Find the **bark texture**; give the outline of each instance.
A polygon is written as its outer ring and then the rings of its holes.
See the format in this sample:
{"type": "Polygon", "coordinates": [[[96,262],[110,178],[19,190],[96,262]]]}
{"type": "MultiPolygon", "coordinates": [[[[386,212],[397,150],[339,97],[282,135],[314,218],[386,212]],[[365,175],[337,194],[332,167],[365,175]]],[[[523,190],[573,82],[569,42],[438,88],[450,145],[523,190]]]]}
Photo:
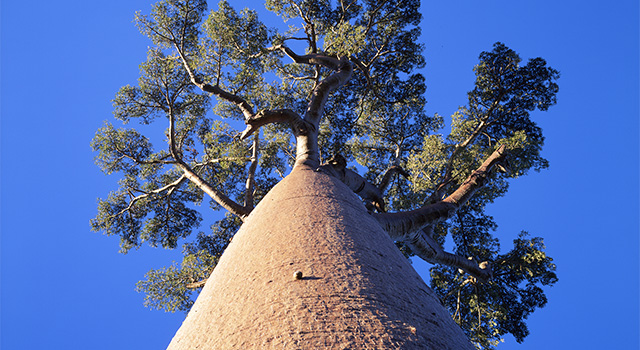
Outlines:
{"type": "Polygon", "coordinates": [[[187,317],[170,344],[170,349],[474,349],[435,295],[426,285],[376,221],[370,216],[362,203],[349,188],[337,179],[309,167],[299,166],[261,201],[248,217],[224,254],[187,317]]]}

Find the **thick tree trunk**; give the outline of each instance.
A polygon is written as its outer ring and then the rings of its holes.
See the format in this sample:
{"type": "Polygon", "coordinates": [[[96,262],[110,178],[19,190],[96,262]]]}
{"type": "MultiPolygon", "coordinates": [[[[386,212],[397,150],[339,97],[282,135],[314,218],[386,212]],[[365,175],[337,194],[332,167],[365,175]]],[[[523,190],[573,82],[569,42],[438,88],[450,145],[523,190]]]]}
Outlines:
{"type": "Polygon", "coordinates": [[[359,198],[339,180],[309,167],[299,166],[267,195],[251,213],[225,252],[183,324],[169,345],[169,349],[435,349],[474,349],[437,298],[398,250],[376,220],[370,216],[359,198]]]}

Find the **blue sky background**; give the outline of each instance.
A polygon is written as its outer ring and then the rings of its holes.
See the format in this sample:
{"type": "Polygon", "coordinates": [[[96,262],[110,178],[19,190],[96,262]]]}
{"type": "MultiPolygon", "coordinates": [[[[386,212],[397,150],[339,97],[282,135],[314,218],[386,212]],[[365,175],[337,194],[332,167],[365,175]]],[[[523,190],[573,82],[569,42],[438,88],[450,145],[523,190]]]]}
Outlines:
{"type": "MultiPolygon", "coordinates": [[[[120,86],[135,82],[149,43],[131,23],[136,10],[148,12],[152,1],[39,1],[3,0],[1,10],[1,311],[0,345],[1,349],[164,349],[185,316],[148,310],[142,306],[143,295],[134,292],[135,283],[150,269],[165,266],[180,257],[177,252],[146,248],[123,255],[118,253],[118,239],[90,232],[89,221],[96,213],[96,200],[116,187],[116,176],[105,176],[94,164],[89,142],[104,120],[111,118],[111,100],[120,86]]],[[[551,162],[550,169],[513,181],[510,192],[488,209],[496,217],[505,250],[521,229],[545,238],[548,253],[558,265],[559,284],[548,290],[549,304],[529,319],[531,334],[520,346],[510,336],[498,349],[637,349],[639,340],[638,179],[639,161],[638,2],[634,0],[604,1],[549,0],[529,1],[490,0],[486,1],[423,1],[423,41],[426,45],[427,112],[450,116],[465,100],[474,80],[472,69],[481,50],[490,50],[494,42],[502,41],[526,59],[541,56],[561,72],[559,102],[547,112],[535,115],[547,138],[544,154],[551,162]]],[[[237,8],[248,6],[262,9],[261,1],[230,1],[237,8]]],[[[414,267],[426,277],[428,264],[415,260],[414,267]]]]}

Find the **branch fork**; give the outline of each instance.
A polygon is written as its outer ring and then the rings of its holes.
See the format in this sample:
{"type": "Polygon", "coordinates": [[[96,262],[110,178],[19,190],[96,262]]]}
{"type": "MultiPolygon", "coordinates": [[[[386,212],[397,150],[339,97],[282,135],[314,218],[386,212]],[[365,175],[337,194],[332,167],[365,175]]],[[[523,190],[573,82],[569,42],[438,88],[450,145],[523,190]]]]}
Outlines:
{"type": "Polygon", "coordinates": [[[247,138],[262,126],[272,123],[287,123],[291,128],[294,136],[305,135],[310,131],[310,125],[303,120],[297,113],[289,109],[280,109],[276,110],[263,110],[245,121],[247,126],[244,131],[240,133],[239,137],[242,141],[247,138]]]}
{"type": "Polygon", "coordinates": [[[380,189],[369,182],[353,170],[346,168],[346,161],[343,156],[338,154],[321,166],[316,170],[323,172],[340,180],[354,192],[367,201],[366,207],[370,210],[376,209],[382,213],[384,210],[384,201],[382,193],[380,189]]]}
{"type": "Polygon", "coordinates": [[[477,190],[485,184],[492,169],[504,161],[506,154],[506,148],[503,144],[491,154],[453,193],[441,200],[412,211],[393,213],[381,213],[373,214],[378,221],[392,239],[406,243],[416,254],[426,261],[435,262],[457,267],[469,273],[481,281],[485,281],[491,278],[492,274],[488,261],[478,264],[474,259],[470,260],[444,251],[433,237],[433,228],[435,224],[450,218],[470,199],[477,190]]]}

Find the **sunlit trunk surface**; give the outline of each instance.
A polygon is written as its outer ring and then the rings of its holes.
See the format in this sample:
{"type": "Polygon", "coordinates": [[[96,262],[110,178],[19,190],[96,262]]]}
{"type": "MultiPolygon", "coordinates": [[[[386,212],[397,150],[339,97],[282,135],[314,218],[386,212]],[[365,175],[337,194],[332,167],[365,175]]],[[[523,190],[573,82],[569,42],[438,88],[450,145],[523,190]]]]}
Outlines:
{"type": "Polygon", "coordinates": [[[452,320],[450,315],[375,220],[368,214],[360,199],[339,180],[301,165],[267,195],[252,212],[227,249],[187,317],[170,344],[170,349],[473,349],[460,328],[452,320]],[[302,278],[296,278],[296,271],[302,272],[302,278]]]}

